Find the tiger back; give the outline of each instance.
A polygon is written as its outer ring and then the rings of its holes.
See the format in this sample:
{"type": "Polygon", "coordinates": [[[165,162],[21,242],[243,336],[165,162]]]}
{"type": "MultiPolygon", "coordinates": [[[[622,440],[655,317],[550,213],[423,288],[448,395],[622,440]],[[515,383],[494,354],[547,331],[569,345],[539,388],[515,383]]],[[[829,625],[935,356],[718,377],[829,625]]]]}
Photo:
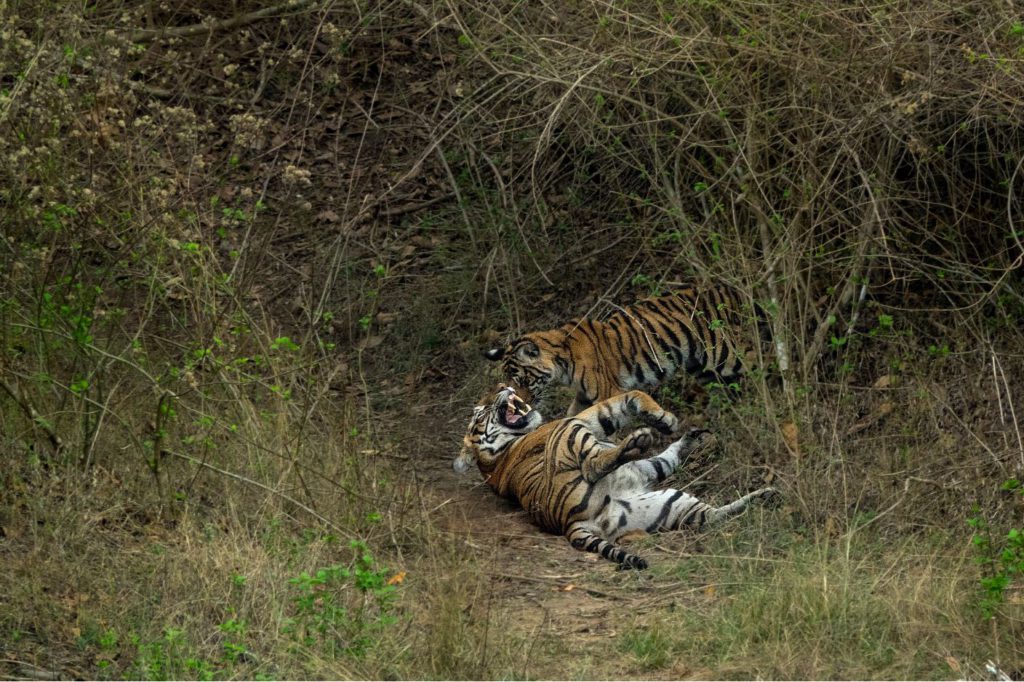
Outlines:
{"type": "Polygon", "coordinates": [[[484,356],[493,361],[501,361],[505,379],[525,388],[532,400],[541,400],[550,385],[568,385],[576,392],[568,412],[569,417],[598,401],[632,389],[651,390],[675,375],[680,368],[689,374],[703,380],[713,379],[726,382],[738,376],[744,367],[745,353],[753,345],[745,342],[745,323],[752,314],[757,316],[759,337],[767,330],[763,311],[744,302],[736,290],[723,285],[704,289],[688,288],[674,291],[662,296],[643,299],[628,307],[619,309],[603,321],[582,318],[555,329],[529,333],[513,340],[505,346],[488,350],[484,356]]]}

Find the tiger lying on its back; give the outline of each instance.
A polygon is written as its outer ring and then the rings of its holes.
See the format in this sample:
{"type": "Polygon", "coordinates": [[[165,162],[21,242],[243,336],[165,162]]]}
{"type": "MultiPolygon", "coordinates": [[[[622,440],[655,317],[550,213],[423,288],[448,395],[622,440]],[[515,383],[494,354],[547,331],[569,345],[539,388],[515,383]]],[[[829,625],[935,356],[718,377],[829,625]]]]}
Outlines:
{"type": "Polygon", "coordinates": [[[564,534],[575,549],[592,552],[630,568],[646,569],[647,561],[614,545],[625,534],[639,529],[648,533],[691,527],[698,529],[743,512],[751,502],[778,498],[774,490],[766,487],[721,507],[713,508],[686,493],[675,489],[651,490],[653,485],[664,480],[679,464],[681,458],[703,442],[704,432],[694,430],[656,456],[645,459],[645,452],[654,440],[650,427],[635,430],[617,445],[608,440],[614,432],[628,425],[634,415],[665,434],[676,430],[678,420],[642,391],[632,391],[610,398],[574,416],[542,424],[542,416],[517,396],[514,389],[501,385],[496,395],[476,407],[464,441],[464,448],[454,462],[456,472],[465,472],[475,460],[486,481],[497,494],[517,500],[533,521],[544,530],[564,534]]]}
{"type": "MultiPolygon", "coordinates": [[[[489,349],[484,356],[493,361],[503,360],[504,379],[527,390],[530,400],[539,401],[550,384],[569,385],[577,392],[568,412],[570,417],[594,403],[631,389],[649,390],[667,380],[681,367],[692,375],[727,380],[740,373],[742,362],[738,340],[741,335],[742,310],[745,306],[737,292],[723,285],[701,290],[686,288],[658,297],[644,299],[613,314],[604,322],[587,319],[574,321],[552,330],[533,332],[513,340],[504,347],[489,349]]],[[[760,319],[764,312],[754,309],[760,319]]]]}

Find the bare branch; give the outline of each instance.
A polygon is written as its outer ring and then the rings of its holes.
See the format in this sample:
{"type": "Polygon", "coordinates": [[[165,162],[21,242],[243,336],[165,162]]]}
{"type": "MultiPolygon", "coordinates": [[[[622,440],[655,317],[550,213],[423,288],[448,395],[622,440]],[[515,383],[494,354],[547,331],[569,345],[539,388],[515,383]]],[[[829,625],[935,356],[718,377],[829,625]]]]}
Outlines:
{"type": "Polygon", "coordinates": [[[141,43],[163,38],[176,38],[187,37],[226,30],[251,24],[263,19],[300,10],[313,3],[314,0],[289,0],[283,3],[219,21],[177,27],[158,29],[139,29],[129,34],[126,38],[132,42],[141,43]]]}
{"type": "Polygon", "coordinates": [[[47,436],[54,451],[55,456],[63,449],[64,444],[51,425],[43,418],[29,401],[17,391],[17,389],[9,384],[0,377],[0,386],[22,409],[30,421],[41,429],[47,436]]]}
{"type": "Polygon", "coordinates": [[[264,490],[294,505],[327,526],[340,533],[355,536],[354,532],[344,528],[324,517],[306,505],[285,494],[266,485],[241,475],[221,469],[199,459],[171,450],[163,449],[162,452],[203,467],[225,476],[264,490]]]}

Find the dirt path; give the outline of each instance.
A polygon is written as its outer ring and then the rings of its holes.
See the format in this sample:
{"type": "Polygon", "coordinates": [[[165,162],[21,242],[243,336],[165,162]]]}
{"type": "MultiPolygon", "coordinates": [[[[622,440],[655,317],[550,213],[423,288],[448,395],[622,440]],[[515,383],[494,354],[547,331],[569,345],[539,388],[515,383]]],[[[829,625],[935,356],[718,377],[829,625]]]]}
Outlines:
{"type": "Polygon", "coordinates": [[[705,585],[682,579],[674,569],[679,560],[695,549],[695,538],[679,534],[667,534],[642,540],[638,549],[656,568],[643,572],[623,571],[594,554],[575,551],[562,536],[545,533],[533,526],[520,508],[494,494],[475,470],[459,476],[451,468],[464,423],[452,421],[440,430],[450,435],[443,439],[452,448],[437,447],[436,432],[430,445],[424,435],[417,474],[434,525],[458,538],[459,549],[491,580],[491,596],[500,608],[517,616],[508,626],[519,636],[554,641],[558,650],[574,654],[578,660],[593,661],[592,667],[579,670],[567,668],[565,659],[538,655],[529,674],[564,678],[575,673],[590,677],[638,676],[671,679],[707,676],[710,672],[690,669],[682,662],[656,671],[645,669],[620,646],[624,632],[644,629],[644,616],[702,596],[705,585]]]}

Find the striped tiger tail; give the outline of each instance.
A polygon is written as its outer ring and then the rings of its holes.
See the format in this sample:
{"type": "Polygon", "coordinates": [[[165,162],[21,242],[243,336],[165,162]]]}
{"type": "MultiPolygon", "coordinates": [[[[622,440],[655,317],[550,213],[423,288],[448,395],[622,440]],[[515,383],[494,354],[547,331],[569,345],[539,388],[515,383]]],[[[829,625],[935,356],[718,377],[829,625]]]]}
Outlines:
{"type": "Polygon", "coordinates": [[[628,552],[596,534],[586,523],[576,522],[571,524],[565,535],[574,549],[581,551],[596,553],[609,560],[618,563],[624,568],[643,570],[648,567],[647,561],[639,556],[628,552]]]}

